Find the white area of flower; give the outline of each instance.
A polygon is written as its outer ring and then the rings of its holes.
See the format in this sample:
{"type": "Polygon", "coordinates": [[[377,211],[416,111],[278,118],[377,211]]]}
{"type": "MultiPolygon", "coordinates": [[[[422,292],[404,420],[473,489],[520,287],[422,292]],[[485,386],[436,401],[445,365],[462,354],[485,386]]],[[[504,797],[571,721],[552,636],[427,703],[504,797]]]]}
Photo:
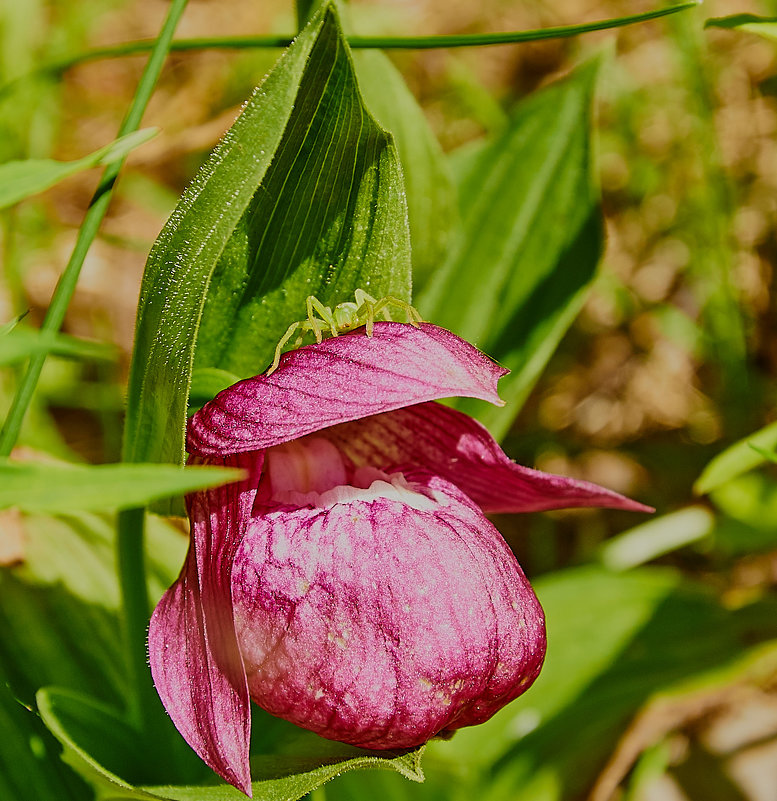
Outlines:
{"type": "Polygon", "coordinates": [[[365,466],[355,468],[350,483],[342,455],[332,443],[320,437],[311,437],[272,448],[267,451],[267,471],[271,482],[273,500],[299,507],[329,508],[337,504],[393,500],[420,511],[431,511],[447,503],[447,499],[438,493],[432,493],[433,498],[412,488],[402,473],[388,474],[376,468],[365,466]]]}

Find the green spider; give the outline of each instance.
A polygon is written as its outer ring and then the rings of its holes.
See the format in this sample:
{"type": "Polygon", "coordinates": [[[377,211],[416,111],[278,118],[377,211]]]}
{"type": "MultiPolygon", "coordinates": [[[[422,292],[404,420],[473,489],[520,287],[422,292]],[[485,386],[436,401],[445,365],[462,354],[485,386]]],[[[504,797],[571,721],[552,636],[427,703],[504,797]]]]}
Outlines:
{"type": "Polygon", "coordinates": [[[354,292],[355,302],[345,302],[338,304],[332,309],[311,295],[306,298],[307,319],[295,322],[290,325],[277,345],[273,362],[266,375],[270,375],[278,367],[282,349],[297,331],[299,332],[293,346],[297,347],[302,344],[306,332],[313,332],[317,343],[322,342],[324,333],[329,332],[333,337],[365,325],[367,336],[372,337],[375,318],[381,313],[387,320],[391,319],[388,309],[391,305],[404,311],[410,324],[418,327],[423,320],[417,310],[409,304],[393,296],[385,296],[378,301],[360,288],[354,292]]]}

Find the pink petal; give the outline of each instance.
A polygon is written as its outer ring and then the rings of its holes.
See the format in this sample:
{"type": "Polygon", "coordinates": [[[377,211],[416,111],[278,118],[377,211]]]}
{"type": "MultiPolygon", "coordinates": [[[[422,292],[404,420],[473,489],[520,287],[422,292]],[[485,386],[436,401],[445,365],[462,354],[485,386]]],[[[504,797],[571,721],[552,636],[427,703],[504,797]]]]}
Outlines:
{"type": "Polygon", "coordinates": [[[466,415],[437,403],[428,402],[345,423],[321,432],[358,465],[367,464],[383,470],[417,464],[457,485],[486,513],[531,512],[573,507],[604,507],[649,512],[653,509],[592,483],[542,472],[522,466],[510,460],[483,426],[466,415]]]}
{"type": "Polygon", "coordinates": [[[276,510],[252,521],[235,561],[233,588],[236,624],[253,700],[268,711],[329,738],[375,749],[405,748],[420,744],[439,732],[483,721],[527,689],[539,672],[546,647],[542,610],[515,557],[494,527],[462,492],[439,477],[420,476],[409,501],[386,496],[291,510],[276,510]]]}
{"type": "Polygon", "coordinates": [[[204,761],[225,780],[248,795],[252,795],[249,762],[250,709],[245,673],[235,633],[231,592],[232,565],[250,515],[263,460],[263,454],[246,454],[207,461],[212,464],[241,467],[251,472],[245,481],[193,494],[187,498],[192,529],[190,548],[181,575],[159,602],[151,619],[149,633],[149,656],[154,682],[164,705],[182,736],[204,761]]]}
{"type": "Polygon", "coordinates": [[[188,451],[202,455],[220,455],[268,448],[329,426],[425,401],[452,396],[476,397],[501,405],[496,388],[497,381],[506,372],[468,343],[444,329],[428,324],[416,328],[407,324],[380,322],[375,324],[374,335],[368,338],[362,329],[287,353],[282,357],[279,368],[270,375],[262,375],[242,381],[225,390],[193,416],[188,427],[188,451]]]}

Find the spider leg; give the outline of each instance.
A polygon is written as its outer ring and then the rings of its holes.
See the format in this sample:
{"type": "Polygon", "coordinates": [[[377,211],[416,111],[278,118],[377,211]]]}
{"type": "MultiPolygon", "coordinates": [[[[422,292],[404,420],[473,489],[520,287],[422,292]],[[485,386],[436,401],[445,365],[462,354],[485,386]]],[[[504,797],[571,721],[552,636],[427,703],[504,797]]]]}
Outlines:
{"type": "Polygon", "coordinates": [[[300,322],[299,327],[299,332],[292,345],[292,347],[296,349],[304,343],[305,332],[311,330],[308,320],[300,322]]]}
{"type": "Polygon", "coordinates": [[[316,297],[311,295],[307,297],[306,303],[310,325],[315,335],[317,343],[322,342],[323,337],[322,330],[328,326],[333,336],[338,336],[338,328],[331,309],[320,302],[316,297]],[[314,311],[318,313],[321,319],[315,317],[314,311]]]}
{"type": "Polygon", "coordinates": [[[360,322],[363,318],[367,337],[372,337],[377,309],[377,303],[376,299],[361,289],[356,289],[354,294],[357,308],[357,318],[360,322]]]}
{"type": "Polygon", "coordinates": [[[357,308],[360,307],[367,302],[374,304],[378,301],[372,296],[363,290],[359,288],[357,288],[354,293],[357,308]]]}
{"type": "Polygon", "coordinates": [[[393,306],[404,311],[410,324],[416,327],[424,320],[417,310],[410,304],[393,296],[386,296],[379,302],[378,306],[384,305],[384,307],[393,306]]]}
{"type": "Polygon", "coordinates": [[[365,324],[366,334],[369,338],[373,336],[374,325],[376,314],[375,304],[368,300],[365,300],[360,308],[365,309],[365,324]]]}
{"type": "Polygon", "coordinates": [[[391,318],[390,314],[387,310],[388,305],[389,305],[387,296],[378,301],[374,302],[372,309],[375,315],[383,313],[382,314],[386,317],[388,321],[391,321],[391,318]]]}
{"type": "Polygon", "coordinates": [[[285,344],[289,341],[294,333],[303,324],[299,321],[291,324],[288,328],[276,347],[273,363],[265,375],[269,375],[275,371],[278,367],[282,349],[285,344]]]}

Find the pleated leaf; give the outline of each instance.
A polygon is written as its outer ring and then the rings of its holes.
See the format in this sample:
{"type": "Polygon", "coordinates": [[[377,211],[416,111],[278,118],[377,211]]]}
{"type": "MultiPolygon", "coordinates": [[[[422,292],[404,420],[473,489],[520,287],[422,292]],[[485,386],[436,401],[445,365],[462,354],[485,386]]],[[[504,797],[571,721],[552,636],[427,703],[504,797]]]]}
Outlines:
{"type": "Polygon", "coordinates": [[[378,297],[389,294],[410,300],[410,250],[402,175],[395,149],[387,133],[371,117],[362,100],[350,53],[332,11],[327,13],[297,90],[294,109],[271,165],[215,268],[201,323],[195,365],[199,368],[217,367],[243,377],[253,376],[269,365],[277,343],[291,322],[304,318],[306,296],[313,294],[327,306],[353,299],[354,290],[361,288],[378,297]]]}
{"type": "Polygon", "coordinates": [[[401,169],[390,136],[377,125],[362,102],[349,53],[334,10],[328,6],[304,30],[246,105],[244,111],[184,195],[152,250],[143,282],[128,397],[125,454],[126,460],[182,462],[185,413],[193,362],[199,368],[216,368],[242,377],[260,372],[270,363],[275,346],[289,324],[305,317],[305,298],[312,293],[328,306],[351,299],[359,287],[376,296],[389,294],[410,299],[410,246],[401,169]]]}

